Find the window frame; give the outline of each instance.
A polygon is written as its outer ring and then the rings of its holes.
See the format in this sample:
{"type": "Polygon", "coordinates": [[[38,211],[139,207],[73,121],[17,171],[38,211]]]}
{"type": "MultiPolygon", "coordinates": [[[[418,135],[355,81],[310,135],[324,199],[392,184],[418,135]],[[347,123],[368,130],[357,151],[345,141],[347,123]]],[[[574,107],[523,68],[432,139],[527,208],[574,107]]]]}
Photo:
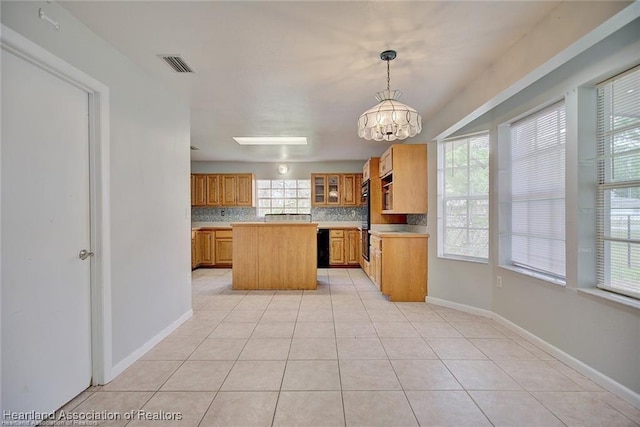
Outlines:
{"type": "MultiPolygon", "coordinates": [[[[606,246],[606,242],[628,244],[628,262],[630,262],[631,252],[631,245],[640,245],[640,239],[632,239],[631,215],[627,215],[628,227],[628,238],[615,237],[611,235],[610,225],[612,217],[611,206],[605,195],[608,191],[636,188],[640,188],[640,177],[618,180],[611,176],[613,168],[612,162],[617,156],[610,153],[607,141],[618,135],[633,130],[640,130],[640,123],[611,129],[604,129],[605,123],[606,106],[604,104],[602,91],[624,78],[632,74],[637,74],[640,79],[640,66],[635,66],[596,85],[597,95],[597,129],[596,133],[597,155],[597,181],[596,198],[597,202],[596,251],[596,287],[603,291],[622,296],[640,300],[640,288],[628,290],[611,284],[610,279],[612,272],[612,249],[606,246]]],[[[633,153],[640,158],[640,147],[631,150],[621,151],[625,154],[633,153]]],[[[615,100],[611,100],[613,109],[608,113],[612,114],[615,110],[615,100]]],[[[640,99],[628,108],[639,107],[640,99]]],[[[640,219],[640,213],[633,216],[640,219]]]]}
{"type": "Polygon", "coordinates": [[[481,131],[440,140],[438,144],[438,234],[438,254],[439,258],[488,264],[489,260],[491,233],[491,219],[490,212],[491,208],[490,197],[491,192],[490,157],[491,134],[489,130],[481,131]],[[446,196],[446,175],[449,170],[446,165],[447,145],[456,143],[465,142],[467,149],[466,161],[467,177],[466,183],[467,195],[446,196]],[[468,236],[470,230],[486,230],[487,235],[486,250],[486,257],[481,257],[470,255],[451,253],[446,250],[447,229],[466,230],[468,236]],[[470,195],[470,175],[469,171],[475,169],[470,166],[470,153],[471,139],[480,137],[487,137],[487,158],[486,169],[487,191],[485,195],[470,195]],[[467,201],[466,226],[447,226],[447,202],[451,200],[458,200],[467,201]],[[470,227],[469,215],[470,203],[472,201],[482,200],[486,201],[487,217],[487,228],[470,227]]]}

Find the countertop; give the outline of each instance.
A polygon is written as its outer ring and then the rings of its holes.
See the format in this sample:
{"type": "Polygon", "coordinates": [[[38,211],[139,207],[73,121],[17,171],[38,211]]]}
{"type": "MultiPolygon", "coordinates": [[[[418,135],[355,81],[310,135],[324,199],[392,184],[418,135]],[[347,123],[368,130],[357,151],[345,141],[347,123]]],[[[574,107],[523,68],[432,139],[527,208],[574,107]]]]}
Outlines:
{"type": "MultiPolygon", "coordinates": [[[[312,223],[317,224],[318,228],[357,228],[362,226],[362,221],[315,221],[312,223]]],[[[192,222],[192,230],[209,229],[231,229],[231,222],[192,222]]],[[[263,222],[252,222],[252,224],[266,224],[263,222]]],[[[242,224],[241,222],[233,221],[234,224],[242,224]]]]}
{"type": "Polygon", "coordinates": [[[251,226],[261,226],[265,227],[286,226],[300,227],[304,226],[311,227],[317,227],[318,223],[311,222],[293,221],[274,221],[270,222],[236,222],[231,224],[232,228],[236,227],[251,226]]]}
{"type": "Polygon", "coordinates": [[[369,230],[369,234],[380,237],[395,237],[400,238],[398,237],[407,238],[428,238],[429,234],[425,233],[408,231],[385,231],[369,230]]]}

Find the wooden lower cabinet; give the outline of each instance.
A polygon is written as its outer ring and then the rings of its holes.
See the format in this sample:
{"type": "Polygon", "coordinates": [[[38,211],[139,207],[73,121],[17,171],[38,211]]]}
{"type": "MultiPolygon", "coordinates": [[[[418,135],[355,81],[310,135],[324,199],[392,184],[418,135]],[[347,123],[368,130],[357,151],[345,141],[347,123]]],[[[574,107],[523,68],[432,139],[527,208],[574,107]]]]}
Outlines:
{"type": "Polygon", "coordinates": [[[360,247],[361,242],[360,235],[357,229],[352,230],[347,230],[346,232],[345,241],[346,245],[345,249],[346,261],[345,259],[346,264],[353,265],[360,265],[361,253],[360,247]]]}
{"type": "Polygon", "coordinates": [[[424,302],[427,295],[427,249],[428,235],[421,234],[395,233],[389,232],[371,236],[369,277],[391,301],[400,302],[424,302]]]}
{"type": "Polygon", "coordinates": [[[201,265],[206,266],[213,266],[215,263],[215,250],[213,242],[214,242],[214,231],[200,231],[201,235],[201,246],[202,250],[201,265]]]}
{"type": "Polygon", "coordinates": [[[378,288],[382,291],[381,284],[381,237],[371,235],[370,239],[369,268],[368,273],[371,279],[378,288]]]}
{"type": "Polygon", "coordinates": [[[330,265],[335,266],[359,266],[361,257],[359,236],[357,228],[351,229],[330,229],[330,265]]]}
{"type": "Polygon", "coordinates": [[[215,232],[215,261],[216,265],[223,265],[228,266],[232,265],[233,252],[232,235],[232,230],[221,230],[215,232]]]}
{"type": "Polygon", "coordinates": [[[345,256],[344,252],[345,247],[344,242],[344,230],[335,230],[331,229],[330,232],[330,265],[345,265],[345,256]]]}
{"type": "Polygon", "coordinates": [[[192,260],[191,265],[193,269],[200,267],[228,267],[232,266],[232,230],[224,229],[206,229],[202,230],[192,230],[192,260]]]}
{"type": "Polygon", "coordinates": [[[201,253],[199,243],[198,245],[199,240],[197,236],[198,232],[196,230],[192,230],[191,241],[191,268],[194,269],[200,264],[201,260],[201,253]]]}

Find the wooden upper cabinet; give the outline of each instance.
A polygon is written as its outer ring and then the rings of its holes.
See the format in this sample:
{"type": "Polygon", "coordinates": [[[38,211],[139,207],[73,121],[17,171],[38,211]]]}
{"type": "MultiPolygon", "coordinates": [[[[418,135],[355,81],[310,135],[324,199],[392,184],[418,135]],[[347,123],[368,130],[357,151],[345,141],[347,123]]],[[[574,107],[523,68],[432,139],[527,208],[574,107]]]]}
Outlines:
{"type": "Polygon", "coordinates": [[[327,205],[340,205],[341,201],[342,185],[341,186],[342,177],[339,175],[327,175],[327,205]]]}
{"type": "Polygon", "coordinates": [[[253,206],[253,184],[254,180],[252,174],[243,174],[237,176],[236,187],[236,206],[253,206]]]}
{"type": "Polygon", "coordinates": [[[206,206],[221,206],[220,193],[220,182],[219,175],[206,175],[207,183],[207,191],[206,206]]]}
{"type": "Polygon", "coordinates": [[[348,206],[354,206],[358,205],[359,200],[358,195],[356,191],[356,174],[346,174],[342,176],[343,189],[342,194],[342,204],[348,206]]]}
{"type": "Polygon", "coordinates": [[[196,174],[192,176],[192,206],[206,206],[206,175],[196,174]]]}
{"type": "Polygon", "coordinates": [[[383,177],[388,174],[392,170],[393,166],[393,145],[380,157],[379,162],[379,177],[383,177]]]}
{"type": "Polygon", "coordinates": [[[222,205],[227,206],[232,206],[236,204],[237,190],[237,175],[221,175],[222,185],[222,205]]]}
{"type": "Polygon", "coordinates": [[[193,205],[195,200],[195,176],[192,174],[191,173],[190,180],[190,188],[191,194],[190,199],[191,201],[191,205],[193,205]]]}
{"type": "Polygon", "coordinates": [[[311,174],[312,198],[312,206],[321,206],[326,205],[326,190],[327,176],[323,174],[311,174]]]}
{"type": "Polygon", "coordinates": [[[427,199],[427,146],[423,144],[393,144],[379,159],[379,172],[382,195],[381,200],[383,214],[424,214],[428,212],[427,199]]]}
{"type": "Polygon", "coordinates": [[[371,160],[367,160],[363,166],[362,181],[365,182],[371,178],[370,170],[370,166],[371,160]]]}
{"type": "Polygon", "coordinates": [[[191,186],[192,206],[254,206],[254,174],[191,174],[191,186]]]}
{"type": "Polygon", "coordinates": [[[364,181],[363,179],[363,175],[361,174],[356,174],[355,192],[357,203],[355,203],[359,206],[364,206],[366,201],[364,197],[363,199],[362,192],[362,186],[364,181]]]}
{"type": "Polygon", "coordinates": [[[361,199],[361,190],[362,174],[311,174],[312,188],[312,206],[316,207],[337,206],[358,206],[362,204],[361,199]]]}

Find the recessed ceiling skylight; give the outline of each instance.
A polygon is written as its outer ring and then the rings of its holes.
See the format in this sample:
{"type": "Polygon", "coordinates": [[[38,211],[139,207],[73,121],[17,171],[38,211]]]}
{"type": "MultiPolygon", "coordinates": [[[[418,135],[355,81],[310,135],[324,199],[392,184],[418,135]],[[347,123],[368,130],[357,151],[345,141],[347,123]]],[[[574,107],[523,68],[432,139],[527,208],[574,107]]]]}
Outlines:
{"type": "Polygon", "coordinates": [[[307,137],[232,137],[236,142],[241,145],[307,145],[307,137]]]}

